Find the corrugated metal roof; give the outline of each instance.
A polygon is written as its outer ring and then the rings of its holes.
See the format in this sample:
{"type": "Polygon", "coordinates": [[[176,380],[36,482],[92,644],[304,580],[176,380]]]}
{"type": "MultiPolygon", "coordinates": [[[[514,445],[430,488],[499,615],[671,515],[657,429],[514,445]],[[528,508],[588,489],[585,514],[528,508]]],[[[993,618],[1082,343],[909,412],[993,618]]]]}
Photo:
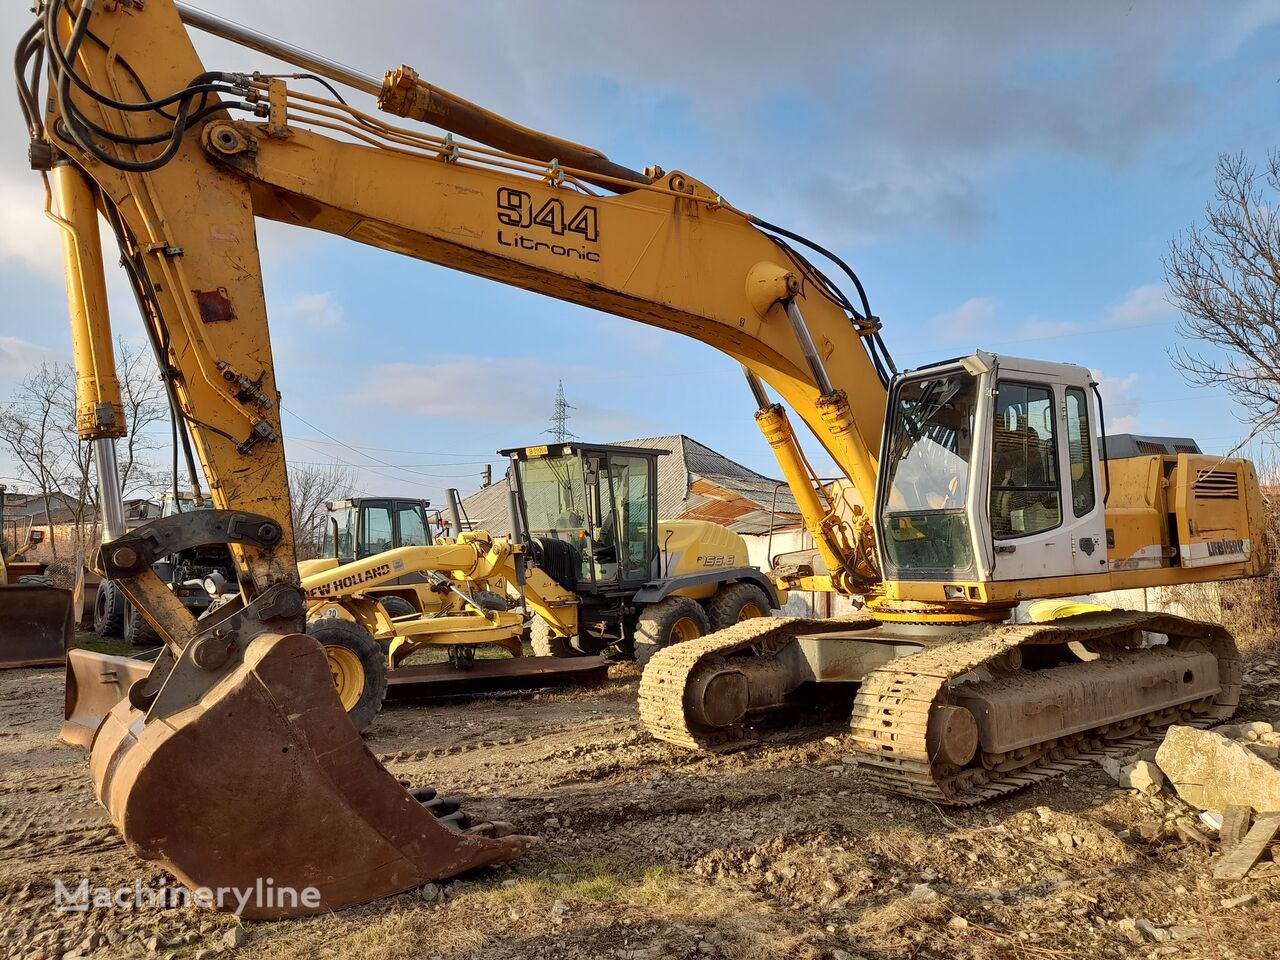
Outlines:
{"type": "MultiPolygon", "coordinates": [[[[661,519],[697,518],[718,521],[738,533],[757,534],[797,525],[799,521],[798,507],[785,483],[759,474],[686,436],[674,435],[623,441],[618,445],[670,450],[671,454],[658,457],[658,514],[661,519]]],[[[510,533],[511,527],[507,486],[503,481],[475,493],[463,501],[464,510],[473,528],[484,529],[499,535],[510,533]]]]}

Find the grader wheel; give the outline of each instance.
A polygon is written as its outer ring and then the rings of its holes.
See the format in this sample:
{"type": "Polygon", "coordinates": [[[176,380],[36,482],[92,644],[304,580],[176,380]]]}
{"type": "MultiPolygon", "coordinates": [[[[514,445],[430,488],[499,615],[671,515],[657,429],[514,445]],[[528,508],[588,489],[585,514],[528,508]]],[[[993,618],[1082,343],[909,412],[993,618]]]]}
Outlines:
{"type": "Polygon", "coordinates": [[[368,632],[353,622],[335,617],[310,620],[306,631],[321,644],[342,706],[357,731],[365,731],[380,711],[387,687],[387,665],[384,651],[368,632]]]}

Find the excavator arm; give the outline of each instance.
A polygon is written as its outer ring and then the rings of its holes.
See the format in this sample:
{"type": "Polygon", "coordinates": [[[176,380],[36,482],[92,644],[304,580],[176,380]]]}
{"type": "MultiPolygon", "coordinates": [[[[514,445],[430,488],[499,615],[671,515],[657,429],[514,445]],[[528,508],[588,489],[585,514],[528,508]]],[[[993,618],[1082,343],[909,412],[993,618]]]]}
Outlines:
{"type": "MultiPolygon", "coordinates": [[[[522,853],[529,841],[423,793],[407,793],[372,757],[343,715],[317,643],[302,634],[305,600],[295,563],[280,413],[255,227],[258,216],[304,226],[624,316],[710,343],[745,366],[765,426],[835,580],[846,589],[874,577],[873,565],[854,558],[863,531],[849,531],[824,503],[781,410],[765,393],[765,381],[794,408],[870,504],[887,375],[873,316],[855,307],[791,245],[687,174],[627,171],[593,150],[526,130],[426,84],[404,67],[379,83],[168,0],[45,0],[18,50],[20,98],[32,141],[31,162],[47,182],[47,213],[63,230],[81,438],[95,443],[106,521],[98,564],[157,629],[167,646],[151,675],[133,685],[96,732],[90,756],[95,789],[133,849],[194,885],[240,887],[266,875],[297,889],[316,887],[315,901],[251,906],[247,915],[284,916],[340,908],[522,853]],[[112,227],[173,405],[207,477],[215,509],[177,514],[126,532],[119,511],[113,442],[124,433],[98,236],[99,214],[112,227]],[[317,97],[309,80],[206,70],[193,48],[183,19],[377,94],[385,110],[467,132],[486,145],[460,142],[351,108],[324,82],[317,97]],[[155,559],[180,548],[225,543],[238,566],[242,595],[197,623],[150,568],[155,559]],[[188,810],[194,825],[174,829],[175,810],[188,810]],[[41,97],[42,64],[48,67],[48,97],[41,97]]],[[[120,683],[118,673],[102,668],[102,683],[120,683]]]]}

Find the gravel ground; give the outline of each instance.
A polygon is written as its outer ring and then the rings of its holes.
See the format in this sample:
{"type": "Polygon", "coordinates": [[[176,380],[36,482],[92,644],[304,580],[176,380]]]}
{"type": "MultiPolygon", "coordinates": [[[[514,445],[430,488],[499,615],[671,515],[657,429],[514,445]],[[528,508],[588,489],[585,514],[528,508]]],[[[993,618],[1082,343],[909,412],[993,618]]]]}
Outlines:
{"type": "MultiPolygon", "coordinates": [[[[1068,957],[1275,957],[1280,950],[1280,865],[1266,857],[1243,882],[1214,882],[1210,872],[1216,848],[1178,838],[1175,828],[1196,815],[1169,792],[1152,798],[1122,789],[1094,766],[976,810],[951,810],[880,794],[862,781],[839,724],[773,737],[753,752],[725,757],[698,757],[650,739],[637,720],[635,667],[621,666],[605,687],[571,693],[522,694],[430,704],[389,704],[368,735],[369,746],[398,777],[468,797],[468,808],[540,838],[532,852],[518,863],[306,922],[250,923],[190,907],[57,913],[53,886],[163,885],[167,877],[131,856],[92,797],[85,755],[56,741],[63,696],[60,671],[0,672],[0,958],[140,957],[529,958],[649,960],[671,957],[923,958],[1068,957]]],[[[1280,720],[1280,663],[1253,656],[1240,718],[1280,720]]]]}

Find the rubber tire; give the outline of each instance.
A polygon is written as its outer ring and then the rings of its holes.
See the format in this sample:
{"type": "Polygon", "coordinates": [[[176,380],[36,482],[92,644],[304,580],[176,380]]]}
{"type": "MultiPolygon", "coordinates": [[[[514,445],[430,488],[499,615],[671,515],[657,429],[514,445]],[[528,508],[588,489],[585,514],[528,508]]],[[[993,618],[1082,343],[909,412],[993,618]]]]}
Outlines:
{"type": "Polygon", "coordinates": [[[743,609],[749,605],[754,605],[760,612],[760,616],[769,616],[772,608],[768,595],[761,586],[751,583],[740,582],[725,585],[707,602],[707,609],[712,631],[717,631],[738,623],[743,609]]]}
{"type": "Polygon", "coordinates": [[[364,732],[372,723],[380,711],[387,689],[387,661],[385,651],[364,628],[353,622],[340,618],[317,618],[307,622],[306,633],[316,639],[323,647],[334,646],[345,648],[357,657],[364,672],[364,687],[358,700],[347,714],[357,732],[364,732]]]}
{"type": "Polygon", "coordinates": [[[493,591],[479,590],[471,594],[472,599],[482,608],[496,612],[506,612],[509,608],[509,603],[506,597],[493,591]]]}
{"type": "Polygon", "coordinates": [[[45,575],[25,575],[18,578],[16,582],[18,584],[37,585],[51,587],[56,587],[57,585],[53,577],[45,575]]]}
{"type": "Polygon", "coordinates": [[[124,630],[125,606],[127,602],[122,592],[117,589],[114,583],[108,580],[102,580],[99,584],[94,607],[94,632],[104,638],[122,637],[124,630]]]}
{"type": "Polygon", "coordinates": [[[394,595],[382,597],[379,601],[386,614],[393,619],[400,617],[417,615],[418,611],[409,601],[402,597],[394,595]]]}
{"type": "Polygon", "coordinates": [[[125,600],[124,605],[124,621],[123,636],[125,641],[131,645],[148,647],[157,645],[160,641],[159,635],[141,613],[129,601],[125,600]]]}
{"type": "Polygon", "coordinates": [[[547,621],[535,614],[529,624],[530,642],[534,656],[566,658],[581,655],[579,651],[572,646],[571,638],[560,636],[553,631],[547,621]]]}
{"type": "Polygon", "coordinates": [[[643,668],[658,651],[673,644],[672,630],[679,621],[686,618],[695,621],[700,631],[700,636],[704,636],[711,632],[710,622],[704,609],[698,602],[686,597],[675,596],[666,598],[645,608],[640,615],[634,635],[635,661],[643,668]]]}

